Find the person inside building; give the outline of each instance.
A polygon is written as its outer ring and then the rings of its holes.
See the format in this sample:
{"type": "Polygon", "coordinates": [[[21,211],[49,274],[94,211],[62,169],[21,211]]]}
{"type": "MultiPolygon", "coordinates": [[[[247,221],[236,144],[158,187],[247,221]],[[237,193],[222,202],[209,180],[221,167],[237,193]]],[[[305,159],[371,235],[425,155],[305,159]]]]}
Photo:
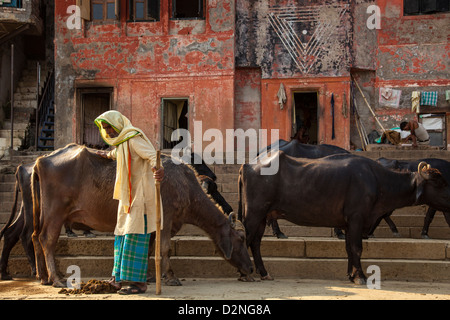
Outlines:
{"type": "Polygon", "coordinates": [[[403,131],[410,131],[410,135],[404,139],[407,141],[411,139],[413,147],[417,147],[419,144],[422,145],[428,145],[430,141],[430,138],[428,133],[422,124],[414,120],[412,120],[408,122],[405,121],[400,123],[400,129],[403,131]]]}
{"type": "Polygon", "coordinates": [[[113,198],[119,200],[117,223],[115,228],[114,257],[114,266],[110,283],[119,290],[118,294],[135,294],[144,293],[148,287],[146,283],[148,260],[148,251],[150,236],[156,229],[155,186],[154,179],[162,181],[164,174],[164,167],[156,171],[156,151],[151,142],[140,129],[132,126],[130,120],[117,111],[112,110],[104,113],[96,118],[95,122],[100,130],[100,135],[108,145],[116,147],[111,151],[96,151],[100,156],[117,160],[116,178],[113,198]],[[128,286],[122,286],[123,282],[128,282],[128,286]]]}

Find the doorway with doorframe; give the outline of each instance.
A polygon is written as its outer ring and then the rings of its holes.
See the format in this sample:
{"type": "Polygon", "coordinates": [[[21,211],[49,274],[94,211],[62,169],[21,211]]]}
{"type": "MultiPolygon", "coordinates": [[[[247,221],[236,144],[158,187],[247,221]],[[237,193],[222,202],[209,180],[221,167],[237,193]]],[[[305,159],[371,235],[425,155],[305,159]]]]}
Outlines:
{"type": "Polygon", "coordinates": [[[88,88],[84,89],[80,89],[81,114],[80,137],[81,143],[89,147],[97,149],[105,149],[109,146],[104,142],[99,133],[99,130],[94,121],[99,115],[111,109],[111,95],[114,89],[110,88],[88,88]]]}
{"type": "Polygon", "coordinates": [[[292,133],[291,138],[296,139],[302,143],[309,144],[318,144],[318,91],[301,91],[293,93],[292,123],[292,133]]]}
{"type": "MultiPolygon", "coordinates": [[[[162,136],[162,143],[163,149],[172,149],[182,141],[182,136],[175,131],[178,129],[184,129],[188,130],[188,107],[189,103],[187,98],[162,98],[162,136]]],[[[190,146],[190,140],[186,144],[190,146]]]]}

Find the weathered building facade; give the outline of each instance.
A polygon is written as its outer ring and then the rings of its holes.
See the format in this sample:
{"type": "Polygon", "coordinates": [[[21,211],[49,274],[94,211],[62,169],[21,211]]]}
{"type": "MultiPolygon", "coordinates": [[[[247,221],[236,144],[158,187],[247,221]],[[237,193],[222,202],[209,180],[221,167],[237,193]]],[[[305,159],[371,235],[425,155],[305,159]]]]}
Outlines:
{"type": "Polygon", "coordinates": [[[422,107],[420,113],[440,114],[446,120],[450,107],[444,92],[449,89],[449,12],[445,10],[417,15],[405,15],[404,0],[351,1],[231,0],[178,1],[174,0],[119,1],[96,0],[86,1],[63,0],[55,2],[55,8],[56,146],[60,147],[72,141],[94,145],[99,143],[92,121],[95,116],[108,109],[117,109],[129,117],[135,126],[141,127],[158,147],[171,148],[170,135],[175,128],[187,128],[194,136],[194,121],[202,121],[202,132],[210,128],[219,129],[225,135],[226,129],[279,129],[279,138],[288,139],[296,135],[305,142],[334,144],[349,149],[352,145],[361,146],[355,124],[354,100],[367,131],[380,129],[368,109],[361,95],[351,83],[354,79],[359,83],[366,98],[385,128],[396,126],[403,119],[417,118],[418,114],[410,109],[412,91],[438,91],[437,107],[422,107]],[[387,107],[380,103],[380,89],[402,90],[398,105],[387,107]],[[80,25],[70,26],[74,12],[68,8],[79,4],[82,19],[80,25]]]}

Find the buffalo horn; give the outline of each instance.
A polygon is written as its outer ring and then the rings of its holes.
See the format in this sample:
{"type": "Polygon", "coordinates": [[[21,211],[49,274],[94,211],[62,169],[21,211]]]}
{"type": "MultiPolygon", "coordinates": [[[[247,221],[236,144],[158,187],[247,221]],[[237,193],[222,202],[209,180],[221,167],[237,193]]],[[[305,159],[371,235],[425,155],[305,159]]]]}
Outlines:
{"type": "Polygon", "coordinates": [[[420,162],[418,166],[418,172],[422,177],[426,178],[426,176],[424,174],[423,170],[425,169],[427,170],[431,168],[431,166],[425,162],[420,162]]]}
{"type": "Polygon", "coordinates": [[[236,215],[234,212],[231,212],[229,215],[229,220],[232,228],[234,228],[235,227],[236,215]]]}

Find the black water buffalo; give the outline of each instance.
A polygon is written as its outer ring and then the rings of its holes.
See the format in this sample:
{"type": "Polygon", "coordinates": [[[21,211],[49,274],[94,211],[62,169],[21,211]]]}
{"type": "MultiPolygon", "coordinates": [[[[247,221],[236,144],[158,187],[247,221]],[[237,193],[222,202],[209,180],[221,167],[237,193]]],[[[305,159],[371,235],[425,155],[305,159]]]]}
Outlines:
{"type": "MultiPolygon", "coordinates": [[[[61,228],[65,221],[80,223],[99,231],[112,232],[115,228],[118,202],[112,199],[117,162],[99,157],[94,151],[82,146],[71,144],[45,157],[38,158],[33,169],[32,182],[34,221],[33,243],[36,257],[37,275],[44,284],[51,283],[55,286],[64,286],[57,274],[54,259],[54,252],[61,228]]],[[[161,233],[161,269],[168,285],[182,285],[175,276],[170,265],[169,254],[171,236],[175,235],[185,223],[196,225],[206,231],[225,259],[243,274],[247,275],[252,272],[252,264],[245,243],[245,232],[239,221],[231,220],[223,213],[203,190],[193,169],[185,164],[176,165],[169,156],[161,156],[166,175],[161,183],[161,189],[163,212],[163,229],[161,233]]]]}
{"type": "Polygon", "coordinates": [[[243,219],[247,234],[247,243],[251,249],[257,271],[263,280],[272,278],[265,269],[260,252],[261,241],[268,214],[277,215],[291,222],[299,225],[323,227],[337,227],[346,231],[346,249],[348,257],[348,276],[351,281],[361,284],[367,281],[361,266],[362,239],[368,236],[383,217],[397,208],[415,204],[428,204],[439,210],[448,210],[450,203],[450,188],[438,170],[427,167],[425,163],[421,164],[416,173],[398,173],[385,168],[373,160],[349,154],[332,155],[324,158],[314,159],[293,158],[278,150],[261,163],[241,165],[239,176],[239,217],[243,219]],[[273,166],[273,161],[278,161],[278,171],[272,175],[261,175],[262,169],[273,166]]]}
{"type": "MultiPolygon", "coordinates": [[[[281,139],[259,152],[259,160],[267,155],[267,152],[274,149],[279,149],[289,156],[297,158],[306,158],[313,159],[320,158],[331,155],[344,153],[349,154],[350,153],[346,150],[337,146],[327,144],[315,145],[310,145],[302,143],[295,139],[288,141],[281,139]]],[[[289,238],[280,230],[276,217],[268,218],[268,225],[272,225],[273,234],[279,238],[284,239],[289,238]]],[[[337,237],[341,239],[346,238],[341,229],[335,228],[334,231],[337,237]]]]}
{"type": "Polygon", "coordinates": [[[0,261],[0,280],[8,280],[12,279],[7,270],[8,261],[11,250],[20,239],[31,267],[31,272],[34,276],[36,274],[34,250],[31,237],[33,230],[33,210],[31,196],[31,187],[30,183],[33,164],[19,165],[16,170],[15,177],[15,194],[13,206],[9,220],[0,232],[0,241],[4,235],[4,243],[0,261]],[[22,196],[22,200],[19,213],[16,218],[19,192],[22,196]]]}
{"type": "Polygon", "coordinates": [[[218,205],[220,205],[224,212],[229,215],[233,210],[229,203],[225,200],[218,190],[216,182],[217,178],[213,171],[205,163],[202,158],[200,164],[198,160],[200,156],[194,153],[191,153],[191,165],[197,173],[200,180],[202,186],[206,193],[210,195],[218,205]]]}
{"type": "MultiPolygon", "coordinates": [[[[434,158],[428,158],[416,160],[407,161],[403,161],[392,159],[380,158],[376,160],[382,165],[387,168],[395,170],[401,170],[414,171],[417,167],[420,162],[424,162],[429,163],[431,167],[439,170],[446,181],[450,184],[450,162],[442,159],[434,158]]],[[[437,210],[430,206],[427,211],[424,220],[424,224],[423,228],[421,232],[421,237],[425,239],[429,239],[428,233],[430,225],[434,217],[437,210]]],[[[443,214],[448,225],[450,226],[450,211],[444,211],[443,214]]],[[[391,230],[396,230],[395,223],[393,227],[390,225],[391,230]]]]}

